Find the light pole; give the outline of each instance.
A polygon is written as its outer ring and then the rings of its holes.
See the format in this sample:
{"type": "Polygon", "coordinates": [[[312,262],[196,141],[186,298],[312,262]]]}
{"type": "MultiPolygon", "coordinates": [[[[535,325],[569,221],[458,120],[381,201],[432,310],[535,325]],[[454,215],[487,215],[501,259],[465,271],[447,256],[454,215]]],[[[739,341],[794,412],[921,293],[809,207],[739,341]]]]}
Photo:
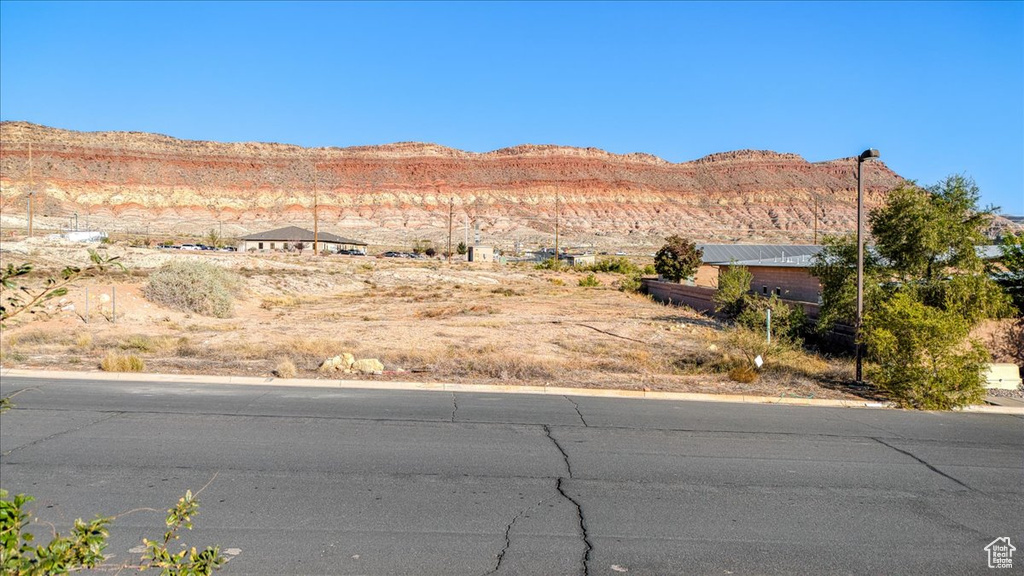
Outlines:
{"type": "Polygon", "coordinates": [[[857,294],[855,332],[856,358],[856,382],[859,384],[863,382],[862,373],[862,364],[864,352],[861,333],[863,320],[863,270],[864,256],[863,233],[863,217],[862,166],[864,161],[871,158],[877,158],[881,155],[877,149],[867,149],[857,157],[857,294]]]}

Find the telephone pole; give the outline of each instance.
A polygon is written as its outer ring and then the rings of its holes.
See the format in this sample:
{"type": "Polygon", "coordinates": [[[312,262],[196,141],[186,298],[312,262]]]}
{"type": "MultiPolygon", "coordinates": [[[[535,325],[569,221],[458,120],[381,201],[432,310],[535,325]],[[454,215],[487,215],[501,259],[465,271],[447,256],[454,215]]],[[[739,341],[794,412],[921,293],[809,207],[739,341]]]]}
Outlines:
{"type": "Polygon", "coordinates": [[[560,263],[559,256],[559,221],[560,217],[559,202],[559,196],[556,189],[555,204],[555,240],[554,244],[555,254],[555,260],[554,262],[555,268],[558,268],[560,263]]]}
{"type": "Polygon", "coordinates": [[[315,163],[312,164],[312,171],[313,201],[314,238],[313,241],[313,246],[314,256],[319,256],[318,243],[318,198],[315,163]]]}
{"type": "Polygon", "coordinates": [[[814,226],[814,239],[813,244],[816,245],[818,244],[818,209],[819,211],[818,202],[818,198],[815,194],[814,201],[814,220],[813,218],[814,226]]]}
{"type": "Polygon", "coordinates": [[[447,254],[447,260],[450,265],[451,260],[452,248],[451,244],[452,240],[452,229],[454,209],[454,198],[450,196],[448,227],[447,254]]]}

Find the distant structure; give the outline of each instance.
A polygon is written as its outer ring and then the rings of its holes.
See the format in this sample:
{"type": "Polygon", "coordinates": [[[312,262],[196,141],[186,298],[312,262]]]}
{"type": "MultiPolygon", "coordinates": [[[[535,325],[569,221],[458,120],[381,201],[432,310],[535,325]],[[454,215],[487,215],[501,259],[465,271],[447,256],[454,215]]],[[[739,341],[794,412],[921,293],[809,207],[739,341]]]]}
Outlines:
{"type": "Polygon", "coordinates": [[[492,246],[484,245],[476,245],[468,247],[468,262],[495,262],[494,254],[494,250],[492,246]]]}
{"type": "MultiPolygon", "coordinates": [[[[304,252],[313,250],[314,235],[312,231],[294,226],[290,226],[269,231],[252,234],[240,238],[238,250],[243,252],[294,251],[304,252]]],[[[320,232],[316,235],[320,250],[335,253],[357,253],[365,254],[368,244],[362,241],[345,238],[326,232],[320,232]]]]}

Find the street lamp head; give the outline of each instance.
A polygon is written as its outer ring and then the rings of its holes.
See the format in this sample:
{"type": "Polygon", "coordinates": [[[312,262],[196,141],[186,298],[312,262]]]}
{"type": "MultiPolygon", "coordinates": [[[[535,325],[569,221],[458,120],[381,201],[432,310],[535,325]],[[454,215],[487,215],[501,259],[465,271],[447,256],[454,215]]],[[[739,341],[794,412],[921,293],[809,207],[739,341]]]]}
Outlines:
{"type": "Polygon", "coordinates": [[[880,152],[876,149],[868,149],[861,153],[858,158],[858,161],[862,162],[865,160],[872,158],[876,158],[880,157],[880,152]]]}

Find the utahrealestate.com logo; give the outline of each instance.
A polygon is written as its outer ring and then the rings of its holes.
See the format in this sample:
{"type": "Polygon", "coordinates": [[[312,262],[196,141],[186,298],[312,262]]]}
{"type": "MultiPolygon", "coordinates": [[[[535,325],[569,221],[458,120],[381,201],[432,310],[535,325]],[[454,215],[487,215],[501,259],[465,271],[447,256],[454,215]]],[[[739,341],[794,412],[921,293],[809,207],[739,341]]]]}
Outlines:
{"type": "Polygon", "coordinates": [[[988,554],[988,568],[1012,568],[1012,559],[1013,553],[1016,549],[1011,543],[1009,537],[1001,537],[988,544],[984,549],[988,554]]]}

